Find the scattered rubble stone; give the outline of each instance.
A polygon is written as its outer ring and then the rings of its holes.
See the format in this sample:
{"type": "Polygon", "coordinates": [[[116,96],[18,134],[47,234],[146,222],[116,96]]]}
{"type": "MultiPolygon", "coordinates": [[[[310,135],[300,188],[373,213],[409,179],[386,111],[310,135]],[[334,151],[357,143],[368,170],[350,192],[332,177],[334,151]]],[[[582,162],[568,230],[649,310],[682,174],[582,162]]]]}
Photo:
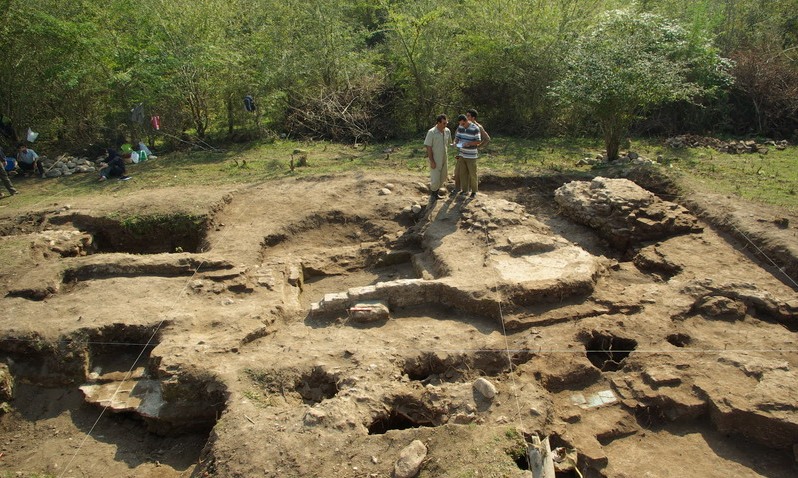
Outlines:
{"type": "Polygon", "coordinates": [[[696,311],[707,317],[728,320],[741,320],[745,318],[747,307],[742,301],[734,300],[727,297],[718,296],[708,297],[703,303],[696,305],[696,311]]]}
{"type": "Polygon", "coordinates": [[[399,458],[395,464],[394,473],[394,478],[414,478],[419,472],[422,464],[427,455],[427,448],[420,440],[415,440],[402,450],[399,458]]]}
{"type": "Polygon", "coordinates": [[[69,176],[76,173],[84,173],[93,172],[97,170],[94,163],[87,158],[83,157],[79,158],[64,154],[54,159],[49,158],[43,155],[40,157],[46,178],[53,178],[65,176],[69,176]]]}
{"type": "Polygon", "coordinates": [[[694,148],[711,148],[723,153],[736,154],[767,154],[769,150],[768,147],[772,147],[778,150],[784,150],[789,144],[787,140],[775,141],[769,140],[762,144],[752,140],[731,141],[727,142],[715,138],[689,134],[672,137],[665,140],[665,145],[673,149],[694,148]]]}
{"type": "Polygon", "coordinates": [[[13,378],[6,364],[0,363],[0,415],[5,412],[9,402],[13,399],[13,393],[14,385],[13,378]]]}
{"type": "Polygon", "coordinates": [[[478,391],[481,395],[488,399],[494,398],[498,392],[495,386],[489,381],[482,377],[476,380],[473,385],[474,389],[478,391]]]}

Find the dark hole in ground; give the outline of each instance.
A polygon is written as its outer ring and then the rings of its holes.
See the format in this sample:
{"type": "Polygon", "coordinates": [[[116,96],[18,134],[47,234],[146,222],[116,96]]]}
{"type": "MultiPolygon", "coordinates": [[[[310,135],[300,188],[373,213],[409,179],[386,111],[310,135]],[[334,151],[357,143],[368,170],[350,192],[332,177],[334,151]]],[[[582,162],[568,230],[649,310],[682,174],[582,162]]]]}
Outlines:
{"type": "Polygon", "coordinates": [[[580,478],[580,475],[577,474],[576,470],[571,470],[555,472],[555,478],[580,478]]]}
{"type": "Polygon", "coordinates": [[[318,403],[324,400],[333,398],[338,392],[337,380],[335,376],[331,375],[319,367],[314,367],[311,371],[300,376],[296,383],[295,389],[306,403],[306,404],[311,405],[318,403]]]}
{"type": "Polygon", "coordinates": [[[684,347],[690,344],[692,340],[690,336],[686,334],[680,333],[676,333],[667,336],[666,339],[669,343],[677,347],[684,347]]]}
{"type": "Polygon", "coordinates": [[[592,364],[601,371],[617,371],[621,369],[624,361],[636,347],[637,343],[635,340],[618,337],[612,335],[593,332],[592,337],[586,344],[587,357],[592,364]]]}
{"type": "Polygon", "coordinates": [[[514,459],[515,462],[519,469],[527,471],[530,470],[530,466],[528,458],[526,454],[527,453],[524,453],[514,459]]]}
{"type": "Polygon", "coordinates": [[[430,426],[420,424],[414,421],[410,417],[395,411],[392,411],[386,416],[376,419],[369,427],[369,434],[384,434],[391,430],[404,430],[414,428],[418,428],[422,426],[430,426]]]}
{"type": "Polygon", "coordinates": [[[434,427],[440,425],[439,421],[440,417],[436,417],[435,413],[414,397],[404,396],[394,398],[393,405],[390,409],[376,417],[368,427],[369,435],[380,434],[384,434],[391,430],[404,430],[413,428],[428,427],[434,427]]]}
{"type": "Polygon", "coordinates": [[[207,250],[206,238],[208,217],[204,215],[178,214],[159,214],[147,216],[133,216],[119,219],[106,217],[96,217],[77,215],[51,218],[50,222],[55,224],[72,222],[75,228],[93,235],[93,245],[98,253],[120,253],[147,254],[188,252],[195,253],[207,250]]]}
{"type": "Polygon", "coordinates": [[[401,412],[392,409],[388,414],[375,420],[368,428],[370,435],[379,434],[384,434],[391,430],[404,430],[413,428],[428,427],[434,426],[429,422],[419,422],[401,412]]]}
{"type": "Polygon", "coordinates": [[[459,382],[479,376],[495,376],[508,373],[516,367],[529,361],[533,356],[531,352],[523,351],[508,357],[506,351],[496,350],[498,351],[483,351],[470,355],[463,354],[455,355],[439,355],[435,353],[425,353],[419,356],[407,359],[402,370],[412,380],[426,383],[459,382]]]}

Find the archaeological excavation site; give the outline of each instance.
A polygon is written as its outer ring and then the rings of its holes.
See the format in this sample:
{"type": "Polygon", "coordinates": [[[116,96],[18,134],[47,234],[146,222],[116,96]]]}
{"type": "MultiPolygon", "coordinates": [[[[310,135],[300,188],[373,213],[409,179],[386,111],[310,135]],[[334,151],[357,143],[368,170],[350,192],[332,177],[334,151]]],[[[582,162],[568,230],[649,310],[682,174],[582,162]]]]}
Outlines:
{"type": "Polygon", "coordinates": [[[798,223],[755,209],[742,210],[712,197],[682,197],[670,182],[644,169],[616,173],[527,177],[484,177],[476,198],[458,195],[430,202],[423,175],[371,173],[294,178],[245,186],[166,188],[132,194],[120,202],[57,198],[22,213],[0,210],[0,404],[0,477],[443,477],[639,478],[644,477],[793,477],[798,475],[798,352],[798,223]]]}

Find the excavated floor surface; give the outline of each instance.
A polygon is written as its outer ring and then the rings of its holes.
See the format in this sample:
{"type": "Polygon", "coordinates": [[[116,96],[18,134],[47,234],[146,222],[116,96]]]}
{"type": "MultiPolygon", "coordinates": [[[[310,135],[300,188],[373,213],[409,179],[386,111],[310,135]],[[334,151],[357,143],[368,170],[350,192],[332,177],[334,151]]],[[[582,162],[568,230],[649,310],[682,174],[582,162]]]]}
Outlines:
{"type": "MultiPolygon", "coordinates": [[[[595,231],[566,217],[553,200],[553,191],[567,179],[488,180],[475,200],[458,195],[427,207],[423,177],[361,174],[269,183],[232,190],[164,189],[128,198],[124,210],[148,214],[175,213],[180,226],[122,238],[115,208],[90,201],[54,201],[44,208],[0,217],[0,245],[6,257],[0,268],[0,355],[14,381],[14,395],[0,420],[0,470],[27,476],[391,477],[402,450],[416,439],[428,449],[418,476],[531,476],[524,456],[525,438],[548,435],[554,445],[577,453],[576,465],[586,477],[670,476],[699,477],[790,477],[796,474],[798,367],[798,297],[788,274],[770,269],[708,219],[712,204],[701,209],[700,229],[617,249],[595,231]],[[491,399],[474,386],[478,378],[488,379],[497,392],[491,399]],[[125,249],[95,247],[97,237],[122,245],[125,249]]],[[[796,247],[796,220],[788,228],[772,225],[789,249],[796,247]]],[[[758,228],[777,219],[757,211],[758,228]]],[[[564,464],[557,477],[578,476],[564,464]]]]}

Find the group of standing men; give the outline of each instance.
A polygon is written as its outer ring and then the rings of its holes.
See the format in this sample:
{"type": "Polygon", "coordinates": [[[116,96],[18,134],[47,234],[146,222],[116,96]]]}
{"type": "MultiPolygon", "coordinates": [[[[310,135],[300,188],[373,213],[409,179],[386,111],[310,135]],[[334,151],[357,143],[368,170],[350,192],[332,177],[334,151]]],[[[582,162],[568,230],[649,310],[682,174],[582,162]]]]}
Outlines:
{"type": "Polygon", "coordinates": [[[444,197],[440,190],[448,179],[448,146],[457,147],[456,162],[454,172],[454,179],[455,185],[451,195],[464,194],[469,194],[471,198],[475,198],[478,191],[477,160],[479,156],[479,147],[483,147],[490,141],[490,137],[484,129],[477,121],[477,110],[471,109],[464,114],[459,115],[457,119],[458,123],[453,142],[450,129],[448,127],[448,119],[445,114],[441,114],[436,117],[436,124],[428,130],[424,143],[430,167],[430,201],[433,202],[444,197]]]}

